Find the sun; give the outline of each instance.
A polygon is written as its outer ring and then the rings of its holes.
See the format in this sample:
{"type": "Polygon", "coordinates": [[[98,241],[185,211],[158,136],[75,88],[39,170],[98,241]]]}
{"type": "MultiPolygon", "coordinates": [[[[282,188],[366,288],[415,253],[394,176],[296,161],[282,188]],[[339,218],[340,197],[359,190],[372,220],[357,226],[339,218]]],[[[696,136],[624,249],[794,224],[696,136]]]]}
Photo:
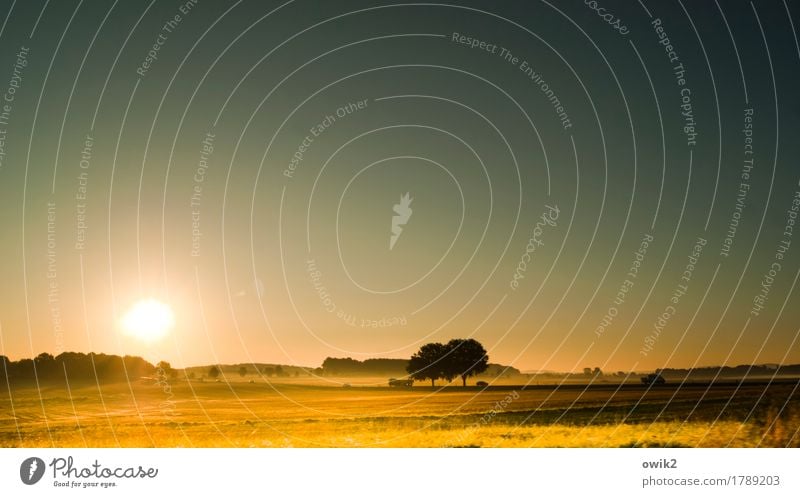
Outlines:
{"type": "Polygon", "coordinates": [[[123,330],[129,335],[140,340],[147,342],[151,342],[159,340],[166,336],[174,326],[174,315],[170,307],[166,304],[154,299],[147,299],[139,301],[132,306],[122,318],[121,323],[123,330]]]}

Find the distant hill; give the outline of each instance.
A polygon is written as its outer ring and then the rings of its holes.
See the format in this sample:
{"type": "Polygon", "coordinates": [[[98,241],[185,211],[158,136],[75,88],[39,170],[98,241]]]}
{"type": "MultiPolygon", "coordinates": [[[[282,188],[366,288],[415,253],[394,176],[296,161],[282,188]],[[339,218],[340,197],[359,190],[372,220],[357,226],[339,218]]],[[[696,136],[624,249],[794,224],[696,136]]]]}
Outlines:
{"type": "Polygon", "coordinates": [[[509,377],[518,376],[522,375],[521,371],[511,366],[501,365],[502,364],[489,363],[486,371],[478,376],[481,377],[509,377]]]}

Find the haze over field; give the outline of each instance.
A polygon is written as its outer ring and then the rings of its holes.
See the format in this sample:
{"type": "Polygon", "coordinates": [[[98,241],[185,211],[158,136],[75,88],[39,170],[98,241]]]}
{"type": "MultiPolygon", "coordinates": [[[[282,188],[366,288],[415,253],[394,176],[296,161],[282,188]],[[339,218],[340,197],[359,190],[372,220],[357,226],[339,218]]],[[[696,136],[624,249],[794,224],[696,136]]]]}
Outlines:
{"type": "Polygon", "coordinates": [[[54,357],[43,354],[33,360],[3,361],[0,382],[8,387],[0,392],[0,406],[11,415],[0,417],[0,445],[18,447],[144,446],[167,447],[688,447],[800,447],[800,365],[781,367],[702,368],[694,371],[662,370],[664,382],[653,381],[653,374],[605,373],[597,369],[574,375],[554,373],[525,374],[505,366],[491,364],[462,387],[458,378],[449,383],[440,378],[437,386],[378,376],[388,374],[404,377],[409,361],[380,359],[362,362],[329,358],[317,369],[285,365],[215,365],[176,370],[164,361],[155,366],[135,357],[69,353],[54,357]]]}

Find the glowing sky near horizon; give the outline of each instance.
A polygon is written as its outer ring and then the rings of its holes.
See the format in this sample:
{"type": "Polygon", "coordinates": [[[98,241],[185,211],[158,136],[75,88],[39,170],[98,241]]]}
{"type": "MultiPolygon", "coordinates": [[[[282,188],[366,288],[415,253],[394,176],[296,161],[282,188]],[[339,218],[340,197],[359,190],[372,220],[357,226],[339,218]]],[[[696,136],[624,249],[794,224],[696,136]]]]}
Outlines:
{"type": "Polygon", "coordinates": [[[794,228],[800,201],[798,153],[800,54],[796,41],[797,5],[736,2],[599,2],[609,19],[584,4],[467,2],[404,5],[368,0],[337,2],[122,2],[0,2],[0,94],[0,275],[0,354],[16,358],[70,350],[128,354],[184,365],[249,362],[319,365],[325,357],[408,357],[424,342],[471,336],[484,344],[492,360],[524,370],[576,370],[597,366],[608,371],[670,367],[800,362],[798,280],[800,245],[794,228]],[[153,298],[174,310],[174,329],[156,341],[117,332],[120,321],[138,301],[153,298]]]}

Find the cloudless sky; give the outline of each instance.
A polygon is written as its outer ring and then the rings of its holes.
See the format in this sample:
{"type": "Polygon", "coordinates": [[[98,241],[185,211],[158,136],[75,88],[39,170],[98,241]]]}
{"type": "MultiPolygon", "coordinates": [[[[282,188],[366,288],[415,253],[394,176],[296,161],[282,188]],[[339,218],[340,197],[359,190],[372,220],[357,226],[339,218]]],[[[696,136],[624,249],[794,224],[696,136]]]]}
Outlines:
{"type": "Polygon", "coordinates": [[[254,361],[318,366],[325,357],[407,357],[428,341],[472,336],[487,346],[491,360],[526,370],[638,370],[699,365],[800,362],[797,280],[800,243],[790,231],[800,200],[798,158],[798,80],[797,7],[779,2],[598,2],[599,13],[584,2],[467,2],[398,4],[377,1],[297,2],[149,2],[58,1],[0,2],[0,92],[9,97],[0,124],[0,340],[0,353],[14,359],[69,350],[139,355],[180,365],[254,361]],[[177,324],[167,338],[151,343],[123,334],[118,321],[131,306],[146,297],[170,304],[177,324]],[[394,211],[408,192],[410,216],[394,211]]]}

